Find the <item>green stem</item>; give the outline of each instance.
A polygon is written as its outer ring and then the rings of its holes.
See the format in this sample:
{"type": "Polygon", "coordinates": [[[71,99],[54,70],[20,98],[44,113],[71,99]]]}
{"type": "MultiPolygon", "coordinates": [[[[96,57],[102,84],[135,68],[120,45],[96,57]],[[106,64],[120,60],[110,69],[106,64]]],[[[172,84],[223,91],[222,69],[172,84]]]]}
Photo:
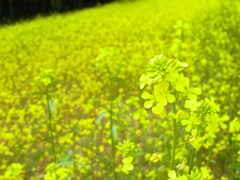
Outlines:
{"type": "Polygon", "coordinates": [[[116,180],[115,161],[115,145],[113,131],[113,124],[114,126],[113,117],[113,111],[112,113],[113,109],[113,85],[112,76],[110,70],[106,61],[105,59],[105,63],[109,78],[110,86],[110,98],[109,96],[110,102],[110,124],[111,140],[111,149],[112,163],[114,175],[114,179],[116,180]]]}
{"type": "MultiPolygon", "coordinates": [[[[176,128],[177,130],[176,124],[176,120],[174,117],[173,122],[173,140],[172,149],[171,160],[170,169],[173,170],[174,170],[175,164],[175,158],[176,144],[176,128]]],[[[176,113],[176,106],[174,102],[173,104],[173,108],[175,115],[176,113]]]]}
{"type": "Polygon", "coordinates": [[[190,165],[188,174],[190,174],[193,167],[193,163],[195,154],[195,148],[193,147],[191,154],[190,161],[190,165]]]}
{"type": "Polygon", "coordinates": [[[58,180],[58,175],[57,177],[55,165],[57,163],[57,159],[56,155],[55,146],[53,132],[52,118],[52,114],[49,101],[50,99],[48,91],[48,87],[50,86],[47,86],[46,89],[46,96],[47,104],[48,114],[48,118],[50,133],[51,142],[52,146],[52,150],[54,155],[53,154],[54,168],[54,172],[56,176],[56,179],[58,180]]]}
{"type": "Polygon", "coordinates": [[[52,147],[52,150],[54,155],[53,160],[54,158],[54,163],[57,163],[57,161],[55,147],[53,132],[52,121],[52,115],[50,107],[49,99],[50,99],[48,92],[48,87],[47,85],[46,94],[47,105],[48,111],[48,119],[49,123],[50,135],[52,147]]]}
{"type": "Polygon", "coordinates": [[[231,157],[230,163],[231,161],[230,166],[230,178],[233,178],[234,176],[234,166],[235,162],[236,148],[236,141],[232,141],[230,148],[231,148],[230,153],[231,151],[231,156],[230,159],[231,157]]]}

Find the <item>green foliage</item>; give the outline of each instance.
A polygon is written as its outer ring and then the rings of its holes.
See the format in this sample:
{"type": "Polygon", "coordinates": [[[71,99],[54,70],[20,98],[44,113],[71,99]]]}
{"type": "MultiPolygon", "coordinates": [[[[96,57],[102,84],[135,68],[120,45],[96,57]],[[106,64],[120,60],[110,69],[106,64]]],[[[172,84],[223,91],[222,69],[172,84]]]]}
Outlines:
{"type": "Polygon", "coordinates": [[[73,151],[72,153],[72,151],[68,151],[67,154],[63,155],[60,159],[58,164],[56,165],[67,166],[72,165],[75,161],[75,160],[72,156],[73,151]]]}

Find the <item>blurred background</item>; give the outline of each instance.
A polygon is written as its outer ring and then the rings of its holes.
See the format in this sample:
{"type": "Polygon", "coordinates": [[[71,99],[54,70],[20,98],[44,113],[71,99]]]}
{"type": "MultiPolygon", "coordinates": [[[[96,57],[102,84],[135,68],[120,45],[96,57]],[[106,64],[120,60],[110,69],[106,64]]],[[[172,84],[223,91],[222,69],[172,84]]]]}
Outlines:
{"type": "Polygon", "coordinates": [[[44,15],[54,12],[63,12],[90,7],[115,1],[116,0],[1,0],[0,3],[0,23],[4,23],[4,24],[17,21],[18,20],[22,19],[31,18],[39,14],[44,15]]]}

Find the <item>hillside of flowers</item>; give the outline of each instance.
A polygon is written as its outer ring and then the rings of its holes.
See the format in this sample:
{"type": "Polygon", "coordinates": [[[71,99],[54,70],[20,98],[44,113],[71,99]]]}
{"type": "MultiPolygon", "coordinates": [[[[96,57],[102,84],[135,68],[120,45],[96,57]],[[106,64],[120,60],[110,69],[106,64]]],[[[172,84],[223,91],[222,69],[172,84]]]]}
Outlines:
{"type": "Polygon", "coordinates": [[[240,2],[236,0],[227,1],[223,0],[160,0],[126,0],[77,11],[41,17],[12,24],[0,26],[0,176],[0,180],[158,180],[240,180],[240,2]]]}

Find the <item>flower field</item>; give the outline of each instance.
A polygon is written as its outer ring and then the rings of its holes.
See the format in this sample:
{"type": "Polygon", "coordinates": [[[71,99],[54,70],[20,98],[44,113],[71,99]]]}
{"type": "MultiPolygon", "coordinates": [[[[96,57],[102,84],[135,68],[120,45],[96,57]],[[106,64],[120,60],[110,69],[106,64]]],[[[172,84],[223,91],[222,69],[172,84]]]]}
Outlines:
{"type": "Polygon", "coordinates": [[[117,1],[110,4],[63,14],[53,14],[48,17],[38,17],[33,20],[0,27],[0,126],[0,180],[73,180],[135,180],[140,179],[145,180],[240,180],[240,2],[236,0],[180,0],[133,0],[131,1],[117,1]]]}

